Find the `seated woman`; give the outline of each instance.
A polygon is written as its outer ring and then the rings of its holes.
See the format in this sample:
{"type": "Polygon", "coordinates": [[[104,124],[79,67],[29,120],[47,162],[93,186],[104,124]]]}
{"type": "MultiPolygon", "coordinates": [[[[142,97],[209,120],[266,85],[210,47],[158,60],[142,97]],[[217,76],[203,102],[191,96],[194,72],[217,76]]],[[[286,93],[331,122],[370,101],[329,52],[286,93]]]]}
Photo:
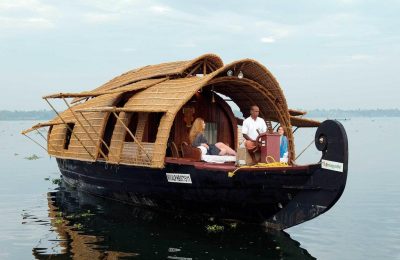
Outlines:
{"type": "Polygon", "coordinates": [[[288,140],[286,136],[285,135],[284,128],[281,126],[279,126],[277,130],[277,131],[280,136],[280,158],[288,158],[288,140]]]}
{"type": "Polygon", "coordinates": [[[195,147],[204,146],[207,150],[207,155],[231,155],[236,156],[236,152],[231,148],[225,144],[221,142],[219,142],[215,144],[208,144],[208,142],[205,136],[204,137],[205,124],[204,120],[201,118],[196,118],[191,128],[189,135],[190,142],[193,147],[195,147]]]}

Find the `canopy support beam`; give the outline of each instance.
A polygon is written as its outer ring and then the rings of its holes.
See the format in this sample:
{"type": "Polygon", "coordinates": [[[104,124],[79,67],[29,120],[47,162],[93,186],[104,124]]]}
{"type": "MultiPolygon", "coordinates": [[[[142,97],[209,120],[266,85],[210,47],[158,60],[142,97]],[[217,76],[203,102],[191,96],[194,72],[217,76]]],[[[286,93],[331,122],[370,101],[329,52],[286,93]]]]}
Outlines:
{"type": "Polygon", "coordinates": [[[55,149],[53,145],[52,147],[52,144],[48,142],[47,138],[45,138],[43,134],[37,129],[35,129],[36,131],[46,142],[47,143],[56,151],[56,149],[55,149]]]}
{"type": "Polygon", "coordinates": [[[32,141],[43,149],[48,153],[48,150],[38,142],[33,139],[34,138],[29,137],[26,133],[22,133],[23,135],[32,141]]]}

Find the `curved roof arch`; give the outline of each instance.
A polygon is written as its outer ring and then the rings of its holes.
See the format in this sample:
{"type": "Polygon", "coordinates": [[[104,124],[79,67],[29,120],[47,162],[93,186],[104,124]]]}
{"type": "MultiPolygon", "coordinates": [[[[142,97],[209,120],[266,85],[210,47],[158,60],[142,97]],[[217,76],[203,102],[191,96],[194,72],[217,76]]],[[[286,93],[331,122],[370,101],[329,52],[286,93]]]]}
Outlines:
{"type": "Polygon", "coordinates": [[[255,105],[259,106],[265,118],[264,119],[277,121],[286,128],[289,141],[289,148],[294,157],[294,146],[289,113],[285,98],[279,84],[269,71],[259,63],[253,60],[247,59],[231,63],[209,74],[202,77],[193,77],[173,79],[167,80],[143,90],[135,95],[125,104],[124,108],[130,111],[155,112],[166,112],[165,120],[160,123],[159,134],[157,141],[159,150],[154,153],[162,156],[157,159],[158,163],[163,163],[163,159],[165,155],[165,146],[175,117],[178,112],[198,91],[204,87],[215,87],[218,92],[234,99],[239,107],[243,110],[248,109],[251,105],[255,105]],[[225,76],[228,70],[233,70],[233,76],[225,76]],[[244,78],[237,78],[241,71],[244,78]]]}

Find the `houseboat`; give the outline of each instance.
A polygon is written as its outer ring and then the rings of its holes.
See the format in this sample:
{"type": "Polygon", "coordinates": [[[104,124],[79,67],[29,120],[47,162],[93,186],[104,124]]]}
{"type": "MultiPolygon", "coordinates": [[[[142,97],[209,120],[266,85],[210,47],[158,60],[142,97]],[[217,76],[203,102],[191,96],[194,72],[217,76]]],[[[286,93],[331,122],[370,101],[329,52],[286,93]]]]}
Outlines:
{"type": "Polygon", "coordinates": [[[47,145],[43,146],[51,157],[55,157],[64,180],[68,184],[88,193],[122,202],[184,214],[199,214],[210,217],[237,220],[254,223],[261,223],[270,228],[282,230],[314,218],[330,209],[339,199],[345,188],[348,165],[348,146],[346,133],[341,123],[335,120],[318,121],[302,118],[305,112],[289,109],[281,87],[269,70],[257,61],[250,59],[244,59],[225,65],[219,56],[212,54],[206,54],[192,60],[165,63],[146,66],[126,72],[93,90],[76,93],[59,93],[42,97],[56,113],[56,117],[50,121],[37,124],[21,133],[27,136],[33,131],[37,131],[46,139],[47,145]],[[245,119],[250,115],[250,106],[257,105],[260,110],[260,117],[265,120],[268,131],[260,135],[260,151],[262,163],[251,166],[247,165],[239,158],[211,156],[203,155],[200,149],[190,146],[189,132],[195,118],[202,117],[206,124],[205,134],[210,142],[223,142],[239,152],[244,150],[240,146],[242,119],[238,118],[232,110],[233,104],[239,108],[245,119]],[[296,164],[294,132],[299,127],[315,128],[315,146],[321,153],[321,159],[312,164],[302,165],[296,164]],[[274,130],[278,125],[284,128],[288,141],[288,163],[280,163],[273,148],[277,139],[274,130]],[[66,111],[58,112],[54,106],[55,99],[65,103],[66,111]],[[42,134],[41,128],[47,129],[47,137],[42,134]]]}

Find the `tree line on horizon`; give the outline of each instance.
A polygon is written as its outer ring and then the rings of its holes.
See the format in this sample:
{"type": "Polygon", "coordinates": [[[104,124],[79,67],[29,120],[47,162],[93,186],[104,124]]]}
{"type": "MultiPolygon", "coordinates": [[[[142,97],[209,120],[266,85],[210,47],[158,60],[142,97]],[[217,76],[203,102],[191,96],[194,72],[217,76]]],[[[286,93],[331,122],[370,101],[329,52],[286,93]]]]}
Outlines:
{"type": "MultiPolygon", "coordinates": [[[[327,118],[335,118],[340,119],[344,118],[361,117],[400,117],[400,109],[355,109],[351,110],[337,109],[314,109],[312,110],[308,110],[305,117],[310,118],[322,117],[327,118]]],[[[50,110],[42,110],[22,111],[18,111],[0,110],[0,121],[25,120],[50,120],[56,116],[55,112],[50,110]]],[[[235,117],[242,117],[242,113],[238,110],[234,110],[235,117]]]]}

